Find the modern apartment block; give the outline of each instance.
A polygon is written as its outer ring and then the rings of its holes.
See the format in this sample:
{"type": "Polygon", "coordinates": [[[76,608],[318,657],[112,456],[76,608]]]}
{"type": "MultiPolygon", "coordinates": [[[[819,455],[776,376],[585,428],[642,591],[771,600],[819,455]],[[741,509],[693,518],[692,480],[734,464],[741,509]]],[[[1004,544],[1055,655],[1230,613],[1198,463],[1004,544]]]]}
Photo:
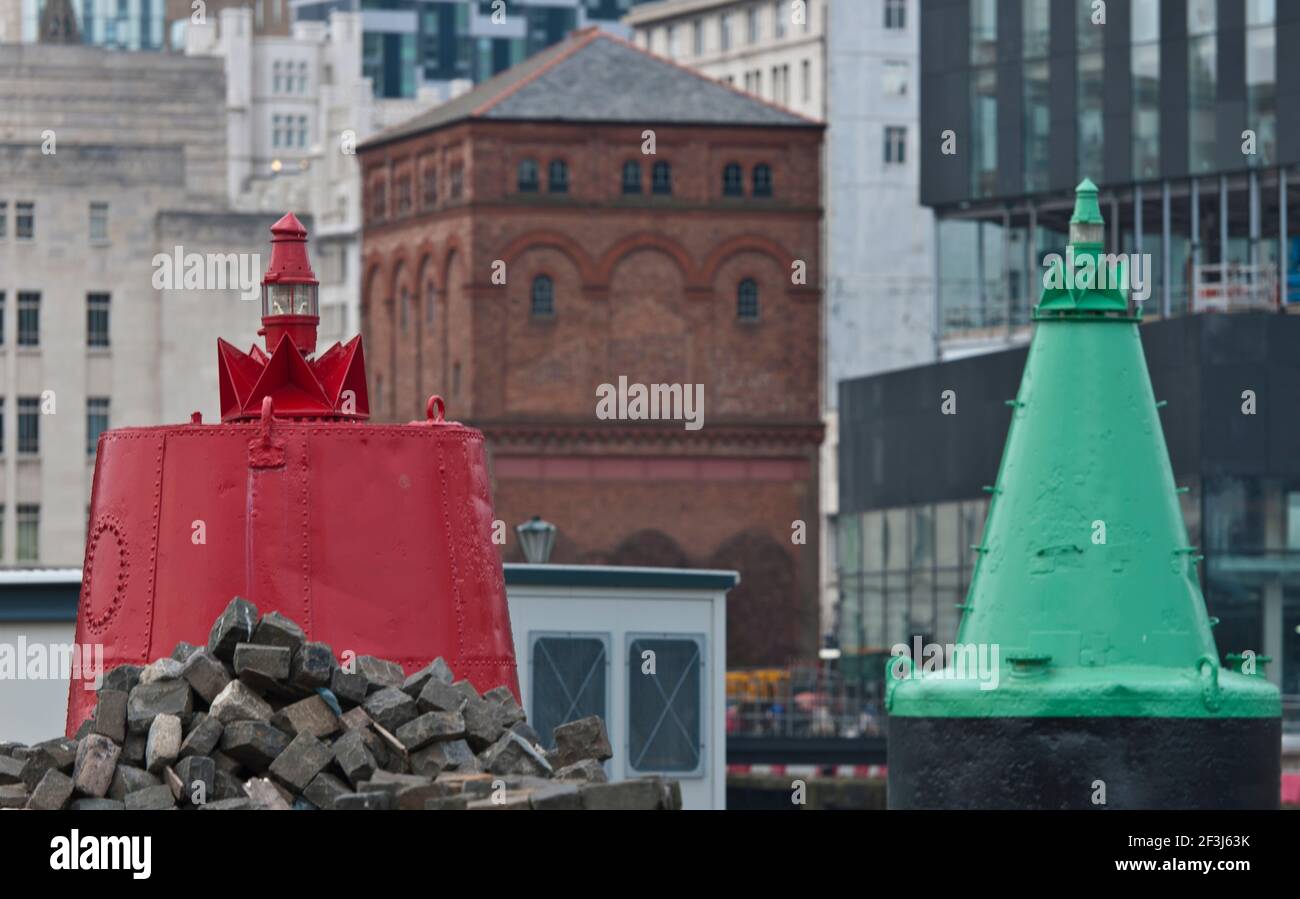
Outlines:
{"type": "Polygon", "coordinates": [[[477,83],[503,71],[565,38],[571,31],[594,24],[621,33],[617,20],[640,0],[406,0],[293,0],[295,21],[326,20],[332,11],[361,12],[363,19],[363,72],[371,79],[378,97],[415,97],[424,89],[446,98],[455,93],[457,81],[477,83]]]}

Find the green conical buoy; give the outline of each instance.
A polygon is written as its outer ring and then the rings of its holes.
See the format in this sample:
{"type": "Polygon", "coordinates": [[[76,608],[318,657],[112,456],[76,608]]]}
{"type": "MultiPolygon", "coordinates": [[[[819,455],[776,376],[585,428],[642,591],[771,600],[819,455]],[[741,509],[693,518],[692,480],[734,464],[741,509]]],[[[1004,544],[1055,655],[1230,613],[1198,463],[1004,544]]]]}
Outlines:
{"type": "Polygon", "coordinates": [[[1188,540],[1134,314],[1129,309],[1125,266],[1104,254],[1096,185],[1087,179],[1079,185],[1067,257],[1048,269],[1033,336],[1002,460],[954,652],[943,665],[893,660],[886,683],[890,717],[889,769],[890,807],[1277,807],[1280,789],[1280,695],[1258,665],[1253,675],[1222,668],[1196,573],[1199,556],[1188,540]]]}

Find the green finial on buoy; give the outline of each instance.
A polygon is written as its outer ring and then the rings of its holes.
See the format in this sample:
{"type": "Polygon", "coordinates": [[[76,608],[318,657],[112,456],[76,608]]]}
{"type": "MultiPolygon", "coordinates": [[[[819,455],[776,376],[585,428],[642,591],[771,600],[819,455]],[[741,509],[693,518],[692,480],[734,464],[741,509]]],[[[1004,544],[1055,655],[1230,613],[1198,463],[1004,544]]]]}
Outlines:
{"type": "Polygon", "coordinates": [[[1044,259],[1044,288],[1033,316],[1037,320],[1067,317],[1079,319],[1136,318],[1129,311],[1127,278],[1128,268],[1123,259],[1106,256],[1104,245],[1104,222],[1098,198],[1098,187],[1085,177],[1076,188],[1076,202],[1070,222],[1069,241],[1065,255],[1052,254],[1044,259]]]}

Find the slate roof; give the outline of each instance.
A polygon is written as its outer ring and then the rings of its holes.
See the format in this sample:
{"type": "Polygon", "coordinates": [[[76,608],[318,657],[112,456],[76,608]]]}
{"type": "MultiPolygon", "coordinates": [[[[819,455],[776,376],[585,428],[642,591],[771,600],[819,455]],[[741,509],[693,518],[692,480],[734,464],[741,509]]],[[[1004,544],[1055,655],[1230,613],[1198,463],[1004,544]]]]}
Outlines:
{"type": "Polygon", "coordinates": [[[573,122],[618,122],[789,127],[821,127],[820,123],[738,91],[595,28],[583,30],[488,80],[463,95],[368,138],[361,146],[371,147],[468,119],[573,122]]]}

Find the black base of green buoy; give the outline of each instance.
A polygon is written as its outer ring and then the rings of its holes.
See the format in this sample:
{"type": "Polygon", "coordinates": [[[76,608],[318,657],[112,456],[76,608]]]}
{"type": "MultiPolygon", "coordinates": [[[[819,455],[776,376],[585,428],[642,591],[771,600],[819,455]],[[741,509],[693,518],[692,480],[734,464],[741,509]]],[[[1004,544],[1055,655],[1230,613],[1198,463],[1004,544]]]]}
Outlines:
{"type": "Polygon", "coordinates": [[[1281,724],[1280,718],[1023,717],[949,718],[893,716],[889,720],[888,807],[894,809],[1278,809],[1280,800],[1281,724]]]}

